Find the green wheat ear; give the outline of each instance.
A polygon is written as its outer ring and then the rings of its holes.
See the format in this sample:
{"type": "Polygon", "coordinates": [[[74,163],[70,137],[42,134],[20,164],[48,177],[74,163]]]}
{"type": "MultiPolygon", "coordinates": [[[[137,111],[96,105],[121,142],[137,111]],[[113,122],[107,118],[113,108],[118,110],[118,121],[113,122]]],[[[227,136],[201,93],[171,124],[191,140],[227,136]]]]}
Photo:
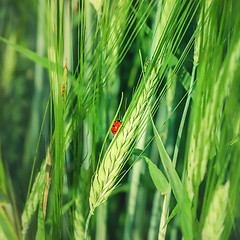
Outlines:
{"type": "Polygon", "coordinates": [[[28,199],[27,199],[24,210],[21,217],[22,223],[22,238],[25,239],[26,239],[27,233],[34,214],[36,210],[43,192],[45,184],[45,177],[46,161],[44,161],[38,174],[33,185],[31,192],[28,199]]]}
{"type": "Polygon", "coordinates": [[[138,100],[132,102],[122,121],[122,124],[116,135],[107,150],[100,165],[95,174],[91,185],[89,201],[90,208],[90,212],[93,214],[96,207],[106,201],[109,196],[117,185],[117,181],[126,162],[128,156],[135,141],[135,138],[141,126],[142,126],[143,116],[151,97],[153,93],[153,89],[154,81],[152,77],[151,79],[147,81],[145,87],[142,81],[142,85],[144,87],[139,95],[138,100]]]}
{"type": "Polygon", "coordinates": [[[219,186],[215,193],[208,212],[202,232],[202,239],[207,240],[216,239],[216,240],[220,239],[224,228],[224,222],[226,217],[227,211],[228,195],[230,183],[228,180],[225,185],[223,185],[219,186]]]}

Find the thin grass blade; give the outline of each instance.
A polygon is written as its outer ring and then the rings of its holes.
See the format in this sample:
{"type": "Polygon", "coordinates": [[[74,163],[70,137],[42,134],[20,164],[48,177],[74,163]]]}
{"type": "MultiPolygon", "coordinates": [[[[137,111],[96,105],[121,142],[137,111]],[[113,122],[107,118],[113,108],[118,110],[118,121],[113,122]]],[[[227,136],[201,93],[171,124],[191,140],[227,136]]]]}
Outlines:
{"type": "Polygon", "coordinates": [[[0,40],[14,48],[16,51],[20,53],[27,58],[32,61],[40,64],[47,69],[49,68],[49,60],[47,58],[43,57],[32,51],[17,44],[14,44],[9,41],[6,39],[2,37],[0,37],[0,40]]]}
{"type": "Polygon", "coordinates": [[[167,176],[175,197],[180,206],[181,214],[182,232],[185,238],[188,239],[193,239],[192,224],[192,217],[190,201],[187,194],[186,190],[183,186],[171,160],[166,151],[160,137],[154,124],[152,119],[151,118],[152,122],[153,128],[156,141],[159,153],[167,176]]]}

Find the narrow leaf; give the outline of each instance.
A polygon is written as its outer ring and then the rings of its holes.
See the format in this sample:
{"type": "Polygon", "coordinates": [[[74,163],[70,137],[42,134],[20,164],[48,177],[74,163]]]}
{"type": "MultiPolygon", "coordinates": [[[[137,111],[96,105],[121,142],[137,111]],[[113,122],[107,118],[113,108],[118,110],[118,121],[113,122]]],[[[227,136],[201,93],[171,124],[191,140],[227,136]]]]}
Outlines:
{"type": "MultiPolygon", "coordinates": [[[[61,74],[65,73],[64,72],[63,66],[57,63],[55,63],[51,61],[45,57],[41,56],[34,52],[28,49],[17,44],[12,43],[8,40],[2,37],[0,37],[0,40],[12,47],[13,49],[21,54],[30,60],[36,63],[41,65],[45,68],[49,70],[57,69],[60,73],[61,74]]],[[[67,75],[68,73],[68,79],[72,79],[73,77],[73,75],[68,70],[67,75]]]]}
{"type": "Polygon", "coordinates": [[[75,199],[74,199],[70,201],[65,204],[64,205],[62,208],[62,214],[64,214],[69,210],[72,205],[73,207],[74,202],[75,204],[75,199]]]}
{"type": "Polygon", "coordinates": [[[172,211],[165,224],[164,224],[163,228],[165,228],[168,223],[174,218],[180,209],[179,204],[177,204],[172,211]]]}
{"type": "Polygon", "coordinates": [[[168,186],[169,186],[168,182],[163,174],[159,168],[148,158],[144,156],[145,159],[148,165],[149,171],[150,174],[152,179],[155,186],[162,194],[166,195],[168,190],[168,186]]]}
{"type": "Polygon", "coordinates": [[[0,229],[1,239],[5,239],[12,240],[18,239],[16,234],[15,231],[13,223],[11,222],[6,213],[2,207],[0,207],[0,229]]]}
{"type": "Polygon", "coordinates": [[[4,165],[3,165],[1,153],[1,141],[0,143],[0,190],[2,194],[3,192],[3,195],[6,195],[7,193],[6,181],[4,165]]]}
{"type": "Polygon", "coordinates": [[[32,60],[32,61],[40,64],[44,67],[48,69],[49,67],[49,60],[47,58],[43,57],[32,51],[17,44],[12,43],[6,39],[2,37],[0,37],[0,41],[1,40],[5,43],[14,48],[15,50],[23,55],[30,60],[32,60]]]}
{"type": "MultiPolygon", "coordinates": [[[[187,91],[189,91],[191,79],[191,77],[189,73],[184,66],[181,66],[181,68],[179,68],[177,73],[178,77],[178,81],[180,81],[182,85],[185,89],[187,91]]],[[[175,56],[173,54],[171,55],[170,56],[169,61],[168,63],[170,68],[175,69],[179,62],[179,59],[175,56]]]]}
{"type": "Polygon", "coordinates": [[[152,119],[151,117],[155,137],[158,149],[161,159],[163,165],[165,170],[174,195],[180,207],[181,213],[182,232],[185,238],[188,239],[193,239],[192,224],[192,217],[190,200],[189,200],[186,189],[184,188],[176,171],[172,162],[165,149],[160,137],[154,124],[152,119]]]}
{"type": "Polygon", "coordinates": [[[143,152],[143,150],[141,149],[135,148],[133,151],[133,155],[138,156],[140,156],[143,152]]]}

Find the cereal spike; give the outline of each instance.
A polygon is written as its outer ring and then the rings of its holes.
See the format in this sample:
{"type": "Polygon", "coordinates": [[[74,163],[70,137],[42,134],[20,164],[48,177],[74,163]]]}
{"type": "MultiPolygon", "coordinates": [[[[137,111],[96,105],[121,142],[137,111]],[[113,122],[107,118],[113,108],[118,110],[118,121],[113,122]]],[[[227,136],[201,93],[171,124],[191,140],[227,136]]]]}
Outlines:
{"type": "Polygon", "coordinates": [[[154,77],[150,77],[150,79],[145,83],[144,88],[141,94],[138,99],[134,104],[130,119],[125,122],[123,117],[122,124],[123,125],[120,129],[113,142],[109,147],[106,152],[100,165],[95,174],[91,185],[89,201],[90,209],[91,214],[93,214],[96,207],[103,203],[110,195],[117,185],[117,181],[126,162],[127,157],[129,152],[135,141],[135,138],[143,121],[143,117],[154,91],[153,92],[155,80],[154,77]]]}
{"type": "Polygon", "coordinates": [[[224,222],[226,217],[227,211],[228,195],[230,184],[229,180],[224,185],[220,185],[215,192],[211,203],[209,209],[204,225],[202,232],[202,239],[206,240],[217,239],[215,240],[221,239],[221,235],[224,229],[224,222]]]}
{"type": "Polygon", "coordinates": [[[49,191],[52,178],[51,173],[51,157],[49,147],[48,150],[46,160],[46,170],[45,168],[46,173],[45,182],[45,186],[43,198],[43,216],[45,220],[46,215],[46,211],[48,196],[49,191]]]}

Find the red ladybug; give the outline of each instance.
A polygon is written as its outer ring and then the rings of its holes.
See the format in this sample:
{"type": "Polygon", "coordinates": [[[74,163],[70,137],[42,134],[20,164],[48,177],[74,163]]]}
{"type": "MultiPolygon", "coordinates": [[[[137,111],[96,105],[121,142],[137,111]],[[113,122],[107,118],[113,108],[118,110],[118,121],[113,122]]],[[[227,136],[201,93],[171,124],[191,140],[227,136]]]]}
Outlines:
{"type": "Polygon", "coordinates": [[[111,130],[114,135],[116,134],[120,127],[122,123],[121,120],[118,120],[114,122],[112,127],[111,130]]]}

